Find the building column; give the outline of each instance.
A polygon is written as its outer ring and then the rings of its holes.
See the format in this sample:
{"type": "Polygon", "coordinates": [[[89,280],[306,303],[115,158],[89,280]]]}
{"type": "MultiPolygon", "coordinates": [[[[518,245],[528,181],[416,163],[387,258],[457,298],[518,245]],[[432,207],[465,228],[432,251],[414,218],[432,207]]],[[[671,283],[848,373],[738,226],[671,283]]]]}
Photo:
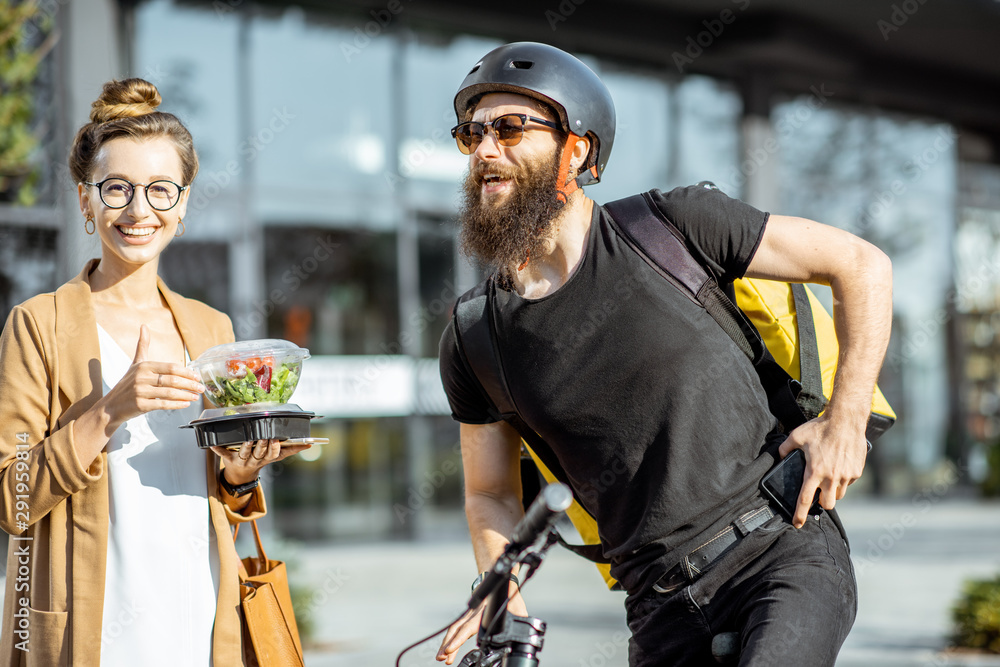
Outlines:
{"type": "Polygon", "coordinates": [[[100,244],[96,235],[87,235],[84,229],[84,220],[79,208],[77,190],[69,175],[65,160],[77,130],[88,122],[92,103],[99,95],[105,82],[115,78],[122,78],[124,66],[119,38],[120,8],[115,0],[61,0],[49,3],[56,8],[56,22],[62,35],[57,52],[59,95],[62,100],[62,111],[60,115],[60,158],[57,207],[60,213],[61,228],[58,240],[58,284],[78,274],[86,260],[100,256],[100,244]]]}
{"type": "Polygon", "coordinates": [[[778,174],[779,158],[777,138],[770,116],[772,91],[766,80],[766,74],[753,73],[744,80],[742,85],[743,111],[741,126],[741,152],[739,156],[739,171],[743,178],[743,189],[740,195],[743,200],[762,211],[775,212],[780,203],[779,199],[778,174]]]}
{"type": "MultiPolygon", "coordinates": [[[[239,196],[236,201],[235,222],[229,244],[230,312],[237,340],[249,340],[263,338],[267,335],[267,317],[270,313],[264,269],[265,265],[264,230],[255,208],[256,161],[247,159],[238,177],[239,196]],[[248,265],[256,268],[251,271],[246,270],[248,265]]],[[[253,80],[250,30],[254,14],[252,6],[248,3],[239,8],[238,67],[238,84],[239,108],[237,122],[240,128],[240,136],[247,137],[255,135],[253,112],[253,80]]]]}

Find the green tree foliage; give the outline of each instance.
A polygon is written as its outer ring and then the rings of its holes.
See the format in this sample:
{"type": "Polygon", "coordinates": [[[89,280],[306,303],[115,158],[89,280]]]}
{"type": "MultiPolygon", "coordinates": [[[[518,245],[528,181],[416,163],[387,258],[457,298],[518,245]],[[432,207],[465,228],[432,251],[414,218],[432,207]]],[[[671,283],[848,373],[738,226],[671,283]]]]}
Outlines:
{"type": "Polygon", "coordinates": [[[57,36],[51,32],[51,18],[42,14],[35,1],[0,0],[0,201],[13,202],[23,205],[32,205],[35,200],[34,184],[37,178],[36,166],[33,159],[39,142],[32,129],[34,118],[33,89],[41,61],[54,45],[57,36]]]}
{"type": "Polygon", "coordinates": [[[962,596],[952,609],[952,615],[955,626],[954,642],[959,646],[983,650],[993,653],[1000,653],[1000,576],[990,580],[972,580],[965,583],[962,596]]]}

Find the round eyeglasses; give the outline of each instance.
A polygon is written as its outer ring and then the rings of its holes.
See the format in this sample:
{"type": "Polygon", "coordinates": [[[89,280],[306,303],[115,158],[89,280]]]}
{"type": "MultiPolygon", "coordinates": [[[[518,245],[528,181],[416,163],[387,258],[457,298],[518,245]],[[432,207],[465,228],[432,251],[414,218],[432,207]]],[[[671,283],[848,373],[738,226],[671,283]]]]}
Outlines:
{"type": "Polygon", "coordinates": [[[517,145],[522,139],[526,122],[531,121],[558,130],[562,130],[561,124],[524,114],[511,113],[502,115],[489,122],[468,122],[462,123],[451,129],[451,133],[462,153],[468,155],[473,153],[482,141],[486,133],[486,128],[492,128],[499,145],[507,147],[517,145]]]}
{"type": "Polygon", "coordinates": [[[115,177],[106,179],[100,182],[84,182],[85,185],[98,187],[101,200],[109,209],[120,209],[129,205],[133,199],[136,187],[144,187],[146,200],[152,208],[158,211],[164,211],[169,210],[177,204],[183,191],[190,186],[181,186],[169,180],[159,180],[146,184],[134,184],[124,179],[115,177]]]}

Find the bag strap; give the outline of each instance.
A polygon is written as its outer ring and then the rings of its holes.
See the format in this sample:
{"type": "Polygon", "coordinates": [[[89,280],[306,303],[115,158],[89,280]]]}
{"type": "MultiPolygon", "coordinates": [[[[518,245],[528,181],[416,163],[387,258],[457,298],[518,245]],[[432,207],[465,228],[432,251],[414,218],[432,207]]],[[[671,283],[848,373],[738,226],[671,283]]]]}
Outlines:
{"type": "MultiPolygon", "coordinates": [[[[258,526],[255,519],[250,521],[254,535],[257,551],[257,557],[261,567],[257,568],[261,571],[265,570],[269,561],[266,554],[261,540],[258,526]]],[[[238,569],[242,579],[247,579],[249,575],[243,562],[243,560],[238,558],[238,569]]],[[[239,530],[241,524],[237,523],[234,528],[233,537],[235,543],[238,536],[239,530]]]]}
{"type": "Polygon", "coordinates": [[[814,419],[824,410],[827,402],[823,392],[821,368],[818,345],[812,309],[805,286],[798,283],[790,283],[796,314],[800,368],[800,378],[801,390],[796,400],[807,419],[814,419]]]}
{"type": "MultiPolygon", "coordinates": [[[[472,291],[462,296],[457,303],[454,312],[456,335],[460,357],[477,379],[491,406],[490,415],[506,422],[514,428],[557,479],[568,484],[568,477],[554,453],[540,436],[522,420],[508,387],[494,334],[493,305],[496,286],[494,280],[490,278],[472,291]]],[[[603,554],[603,548],[600,544],[588,545],[569,544],[557,533],[557,538],[560,544],[571,551],[593,562],[606,564],[610,562],[603,554]]]]}
{"type": "MultiPolygon", "coordinates": [[[[758,331],[722,287],[715,276],[693,256],[683,239],[683,235],[654,203],[649,193],[643,193],[604,204],[624,241],[648,264],[662,276],[703,307],[751,361],[759,376],[767,397],[770,411],[788,431],[808,420],[796,401],[803,385],[791,377],[774,359],[764,344],[758,331]]],[[[818,368],[818,349],[814,354],[818,368]]],[[[815,331],[811,336],[815,342],[815,331]]]]}

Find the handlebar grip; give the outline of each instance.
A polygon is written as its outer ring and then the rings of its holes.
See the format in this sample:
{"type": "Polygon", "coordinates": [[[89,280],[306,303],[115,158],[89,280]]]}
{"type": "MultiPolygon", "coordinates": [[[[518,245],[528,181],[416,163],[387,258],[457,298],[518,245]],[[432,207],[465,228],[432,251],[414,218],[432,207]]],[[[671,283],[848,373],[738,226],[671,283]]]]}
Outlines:
{"type": "Polygon", "coordinates": [[[572,493],[567,485],[560,483],[552,483],[543,488],[522,519],[513,530],[510,540],[510,547],[519,551],[531,545],[545,532],[551,527],[563,512],[570,507],[573,498],[572,493]]]}

